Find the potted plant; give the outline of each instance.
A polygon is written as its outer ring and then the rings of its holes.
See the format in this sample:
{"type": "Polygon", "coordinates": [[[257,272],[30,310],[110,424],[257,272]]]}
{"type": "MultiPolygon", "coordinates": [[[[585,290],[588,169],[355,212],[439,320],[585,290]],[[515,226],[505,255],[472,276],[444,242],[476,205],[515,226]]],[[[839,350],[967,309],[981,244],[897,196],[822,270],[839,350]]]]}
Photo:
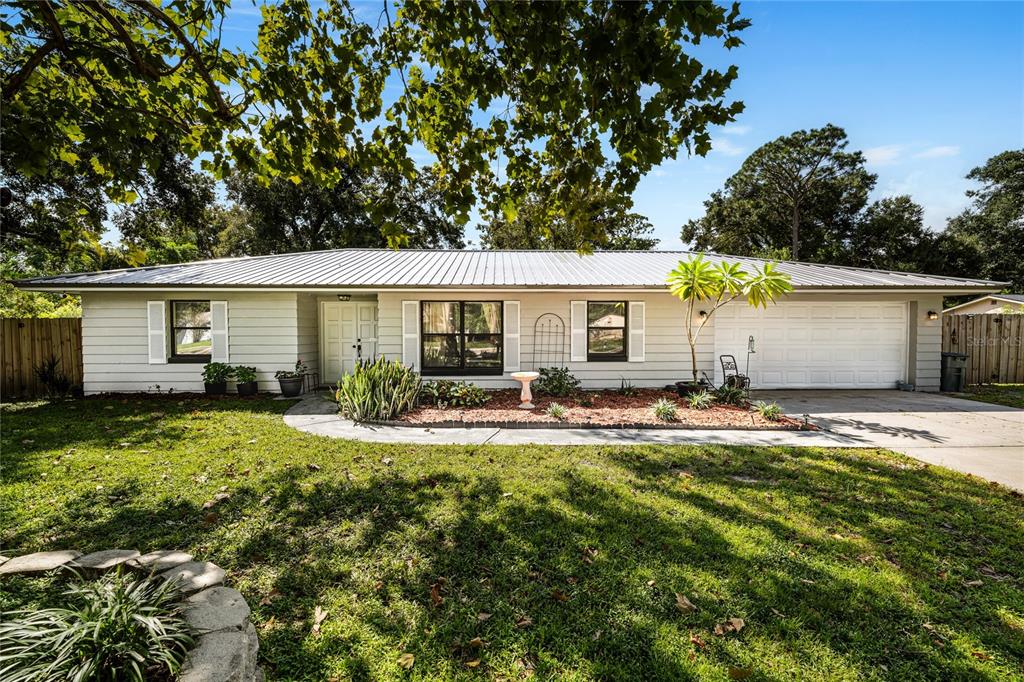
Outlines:
{"type": "Polygon", "coordinates": [[[755,267],[752,274],[744,270],[742,264],[723,261],[714,265],[699,255],[680,262],[669,274],[667,280],[671,293],[686,303],[686,333],[691,352],[692,381],[681,381],[676,383],[678,394],[684,396],[708,388],[699,381],[696,351],[699,334],[717,310],[741,297],[745,297],[747,304],[756,307],[765,307],[793,289],[790,276],[777,270],[775,263],[766,262],[762,268],[755,267]],[[703,309],[699,311],[699,320],[695,320],[695,308],[698,302],[703,309]]]}
{"type": "Polygon", "coordinates": [[[286,397],[296,397],[301,394],[305,375],[307,374],[308,368],[300,358],[296,363],[293,370],[278,370],[275,375],[279,382],[281,394],[286,397]]]}
{"type": "Polygon", "coordinates": [[[234,376],[234,369],[228,364],[217,362],[211,362],[204,365],[202,374],[206,395],[224,395],[227,391],[227,381],[234,376]]]}
{"type": "Polygon", "coordinates": [[[237,392],[239,396],[252,396],[257,394],[258,390],[257,372],[255,367],[239,366],[234,368],[234,374],[237,384],[237,392]]]}

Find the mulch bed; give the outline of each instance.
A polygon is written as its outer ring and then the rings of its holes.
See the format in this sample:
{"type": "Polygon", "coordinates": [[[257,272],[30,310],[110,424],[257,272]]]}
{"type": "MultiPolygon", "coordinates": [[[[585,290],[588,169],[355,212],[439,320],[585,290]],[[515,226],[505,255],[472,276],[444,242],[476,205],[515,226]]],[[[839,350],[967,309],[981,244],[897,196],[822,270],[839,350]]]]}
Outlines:
{"type": "Polygon", "coordinates": [[[675,393],[659,389],[638,389],[635,396],[624,396],[613,390],[588,391],[575,398],[555,398],[534,396],[535,410],[519,410],[519,389],[506,389],[490,392],[490,399],[484,406],[477,408],[440,408],[429,406],[421,406],[403,415],[399,421],[410,424],[475,423],[497,422],[512,423],[559,423],[559,420],[546,414],[546,410],[553,402],[568,408],[563,423],[600,426],[643,425],[672,425],[697,428],[728,428],[801,429],[803,423],[785,416],[774,422],[766,420],[746,407],[719,405],[703,410],[692,410],[675,393]],[[669,423],[663,422],[654,415],[652,404],[659,399],[673,400],[678,408],[676,421],[669,423]],[[588,400],[591,406],[581,405],[588,400]]]}

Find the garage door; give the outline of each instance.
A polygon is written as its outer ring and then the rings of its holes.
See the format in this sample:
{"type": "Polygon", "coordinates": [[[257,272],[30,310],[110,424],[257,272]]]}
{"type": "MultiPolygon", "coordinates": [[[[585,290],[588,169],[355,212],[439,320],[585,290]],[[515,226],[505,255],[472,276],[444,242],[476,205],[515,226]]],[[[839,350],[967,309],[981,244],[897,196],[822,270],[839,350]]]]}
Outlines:
{"type": "Polygon", "coordinates": [[[734,354],[742,373],[746,366],[748,338],[754,336],[756,353],[750,356],[750,374],[753,388],[894,388],[896,380],[905,380],[907,357],[907,305],[900,302],[784,302],[757,310],[745,304],[730,304],[716,312],[713,319],[715,342],[716,383],[723,381],[718,355],[734,354]]]}

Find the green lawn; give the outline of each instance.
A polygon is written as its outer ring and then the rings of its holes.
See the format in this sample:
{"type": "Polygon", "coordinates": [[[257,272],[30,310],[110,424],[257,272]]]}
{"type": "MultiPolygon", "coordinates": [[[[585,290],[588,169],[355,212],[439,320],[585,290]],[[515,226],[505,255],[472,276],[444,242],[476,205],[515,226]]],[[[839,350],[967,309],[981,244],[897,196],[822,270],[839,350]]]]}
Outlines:
{"type": "Polygon", "coordinates": [[[340,442],[298,433],[282,425],[283,401],[84,400],[60,405],[26,404],[2,408],[2,545],[4,554],[55,548],[183,548],[223,566],[253,607],[268,679],[616,679],[785,680],[922,679],[1007,679],[1024,675],[1024,504],[1003,488],[881,451],[728,447],[419,447],[340,442]],[[732,617],[744,620],[741,631],[715,635],[714,627],[732,617]],[[231,498],[206,511],[202,505],[224,489],[231,498]],[[316,606],[327,612],[318,635],[312,631],[316,606]],[[677,608],[676,592],[698,607],[693,613],[677,608]],[[397,664],[403,652],[415,656],[411,671],[397,664]]]}
{"type": "Polygon", "coordinates": [[[1024,409],[1024,384],[993,384],[967,387],[966,392],[955,396],[978,401],[1024,409]]]}

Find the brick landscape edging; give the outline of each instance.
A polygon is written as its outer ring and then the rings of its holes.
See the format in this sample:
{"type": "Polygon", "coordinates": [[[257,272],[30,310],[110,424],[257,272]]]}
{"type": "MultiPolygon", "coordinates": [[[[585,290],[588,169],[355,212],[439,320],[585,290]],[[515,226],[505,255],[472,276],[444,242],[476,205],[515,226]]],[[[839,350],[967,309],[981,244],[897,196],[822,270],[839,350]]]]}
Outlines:
{"type": "Polygon", "coordinates": [[[603,430],[712,430],[735,431],[810,431],[815,429],[805,428],[801,425],[792,426],[776,425],[767,426],[729,425],[703,425],[666,422],[660,424],[642,423],[599,424],[583,422],[500,421],[475,421],[413,422],[398,420],[365,420],[357,423],[367,425],[412,428],[444,429],[475,428],[524,429],[580,429],[603,430]]]}
{"type": "Polygon", "coordinates": [[[182,596],[183,615],[197,637],[177,677],[177,682],[262,682],[263,674],[257,663],[259,644],[255,628],[250,620],[251,610],[239,591],[223,586],[225,571],[211,562],[194,561],[190,554],[173,550],[154,551],[143,555],[138,551],[114,549],[95,552],[85,555],[73,550],[42,552],[10,558],[0,556],[0,578],[13,575],[37,575],[56,570],[72,569],[90,577],[97,577],[120,566],[145,574],[158,575],[177,584],[182,596]]]}

